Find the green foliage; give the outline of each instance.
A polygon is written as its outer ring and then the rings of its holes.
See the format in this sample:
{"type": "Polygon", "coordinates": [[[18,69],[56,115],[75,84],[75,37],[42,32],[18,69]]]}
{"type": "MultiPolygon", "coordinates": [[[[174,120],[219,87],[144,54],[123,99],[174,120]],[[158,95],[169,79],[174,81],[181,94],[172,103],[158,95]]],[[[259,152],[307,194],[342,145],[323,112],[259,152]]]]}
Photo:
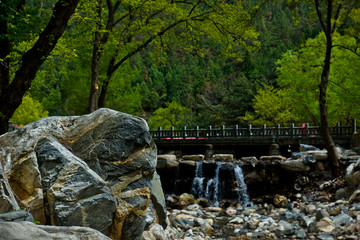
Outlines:
{"type": "Polygon", "coordinates": [[[248,112],[241,119],[256,126],[260,126],[264,124],[271,126],[275,126],[276,124],[289,125],[292,123],[299,123],[305,120],[301,116],[297,114],[294,107],[297,103],[295,99],[288,95],[287,90],[280,89],[276,89],[271,86],[263,85],[263,88],[258,90],[258,92],[253,101],[254,103],[255,115],[248,112]]]}
{"type": "Polygon", "coordinates": [[[173,126],[176,128],[180,128],[184,126],[191,117],[191,113],[190,109],[187,108],[174,101],[170,103],[166,103],[166,107],[157,109],[149,120],[148,123],[150,128],[152,129],[156,129],[160,127],[164,128],[165,129],[169,129],[173,126]]]}
{"type": "Polygon", "coordinates": [[[48,112],[44,110],[40,102],[31,98],[30,96],[24,96],[22,103],[16,111],[11,119],[12,123],[21,126],[23,126],[27,124],[48,116],[48,112]]]}
{"type": "MultiPolygon", "coordinates": [[[[254,106],[256,115],[248,113],[242,119],[254,124],[260,124],[293,123],[309,122],[313,124],[319,124],[320,120],[318,97],[318,86],[320,82],[324,54],[325,37],[323,32],[313,39],[309,39],[303,47],[298,51],[289,51],[285,53],[279,61],[277,61],[279,74],[277,82],[279,88],[265,86],[264,90],[260,90],[254,100],[254,106]]],[[[347,49],[340,47],[335,47],[332,52],[332,62],[330,76],[330,80],[327,93],[327,103],[329,124],[333,125],[339,122],[346,124],[350,123],[351,119],[360,117],[357,103],[360,99],[360,95],[358,93],[360,85],[360,77],[356,72],[360,67],[360,57],[347,49]]],[[[333,38],[334,45],[343,46],[352,46],[357,43],[354,38],[347,36],[341,36],[337,33],[333,38]]]]}

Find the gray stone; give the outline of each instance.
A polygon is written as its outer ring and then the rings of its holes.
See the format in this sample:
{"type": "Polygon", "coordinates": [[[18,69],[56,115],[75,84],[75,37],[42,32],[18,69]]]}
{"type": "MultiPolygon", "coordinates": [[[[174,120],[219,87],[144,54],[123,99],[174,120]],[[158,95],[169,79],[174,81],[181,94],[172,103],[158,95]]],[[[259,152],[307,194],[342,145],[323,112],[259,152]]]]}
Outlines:
{"type": "Polygon", "coordinates": [[[330,218],[326,217],[320,220],[320,221],[316,223],[316,228],[318,232],[325,232],[329,233],[335,230],[335,226],[333,222],[330,218]]]}
{"type": "Polygon", "coordinates": [[[5,174],[0,160],[0,213],[4,213],[18,209],[19,209],[19,207],[16,200],[13,192],[11,187],[10,186],[7,178],[5,174]]]}
{"type": "Polygon", "coordinates": [[[301,230],[297,230],[296,232],[295,230],[295,234],[296,238],[300,239],[304,239],[308,237],[307,236],[305,232],[306,231],[301,230]]]}
{"type": "MultiPolygon", "coordinates": [[[[52,221],[64,221],[68,224],[91,224],[95,229],[104,226],[109,229],[107,224],[113,216],[110,235],[113,239],[140,239],[146,224],[145,218],[151,197],[151,183],[156,167],[156,146],[150,135],[147,123],[143,119],[108,109],[100,109],[88,115],[67,117],[51,117],[42,119],[15,131],[0,136],[0,145],[3,149],[0,153],[0,160],[3,164],[4,171],[16,195],[30,208],[35,220],[45,222],[46,218],[52,221]],[[38,154],[52,156],[56,159],[46,159],[51,163],[43,165],[41,174],[38,164],[38,157],[33,150],[38,145],[38,154]],[[72,159],[71,161],[63,160],[61,156],[72,159]],[[65,204],[62,210],[61,201],[65,204]],[[55,200],[55,204],[47,200],[55,200]],[[101,201],[103,206],[97,207],[101,201]],[[46,147],[51,151],[46,153],[46,147]],[[114,211],[114,202],[117,203],[114,211]],[[101,209],[105,211],[96,213],[101,209]],[[46,202],[46,213],[44,203],[46,202]],[[67,197],[70,201],[66,202],[67,197]],[[63,145],[59,147],[54,145],[63,145]],[[56,212],[63,214],[54,214],[56,212]]],[[[39,161],[40,166],[45,163],[39,161]]]]}
{"type": "Polygon", "coordinates": [[[349,203],[359,202],[360,200],[360,190],[355,190],[357,191],[354,191],[352,195],[351,195],[349,199],[349,203]]]}
{"type": "Polygon", "coordinates": [[[353,163],[349,165],[346,169],[345,174],[345,179],[348,185],[351,186],[356,186],[356,184],[353,180],[353,173],[356,171],[359,160],[355,163],[353,163]]]}
{"type": "Polygon", "coordinates": [[[313,145],[300,144],[299,148],[300,152],[312,151],[316,150],[316,147],[312,146],[313,145]]]}
{"type": "Polygon", "coordinates": [[[173,168],[177,168],[179,164],[179,161],[177,161],[176,156],[177,155],[171,154],[165,154],[163,155],[158,155],[157,158],[158,161],[165,161],[166,163],[166,168],[170,168],[169,169],[173,168]]]}
{"type": "Polygon", "coordinates": [[[181,158],[184,160],[197,161],[203,161],[205,157],[204,155],[198,154],[196,155],[185,155],[181,158]]]}
{"type": "Polygon", "coordinates": [[[312,204],[310,204],[306,206],[305,211],[307,214],[312,215],[315,210],[316,210],[316,206],[312,204]]]}
{"type": "Polygon", "coordinates": [[[349,223],[353,222],[353,219],[348,215],[344,213],[342,213],[338,215],[334,217],[333,216],[333,221],[336,226],[340,226],[347,225],[349,223]]]}
{"type": "Polygon", "coordinates": [[[294,234],[295,230],[293,225],[283,220],[281,220],[278,222],[278,226],[279,225],[284,228],[283,233],[286,235],[290,235],[294,234]]]}
{"type": "Polygon", "coordinates": [[[284,161],[287,159],[284,157],[279,155],[277,156],[261,156],[260,159],[262,161],[284,161]]]}
{"type": "Polygon", "coordinates": [[[308,216],[301,214],[303,215],[299,215],[297,218],[298,222],[299,220],[299,225],[306,228],[310,226],[310,224],[314,221],[309,217],[308,216]]]}
{"type": "Polygon", "coordinates": [[[166,223],[166,214],[167,216],[165,199],[162,187],[161,185],[160,176],[155,172],[153,177],[151,181],[151,201],[157,216],[160,225],[164,228],[166,228],[167,224],[166,223]]]}
{"type": "Polygon", "coordinates": [[[90,227],[106,234],[110,233],[110,229],[116,208],[116,199],[110,194],[109,189],[105,186],[105,182],[80,159],[75,156],[67,149],[57,142],[52,142],[45,139],[39,141],[35,148],[42,177],[42,184],[46,195],[45,199],[48,203],[48,207],[47,211],[49,212],[52,225],[65,226],[81,226],[90,227]]]}
{"type": "Polygon", "coordinates": [[[328,212],[324,209],[319,210],[317,211],[315,217],[316,215],[316,220],[318,221],[325,217],[331,218],[330,217],[330,216],[328,212]]]}
{"type": "Polygon", "coordinates": [[[3,240],[26,239],[47,240],[56,240],[60,239],[75,240],[111,240],[110,238],[104,235],[98,231],[90,228],[84,227],[67,227],[51,226],[37,225],[31,222],[2,222],[0,225],[0,231],[1,235],[0,238],[3,240]]]}
{"type": "Polygon", "coordinates": [[[28,212],[24,210],[19,210],[17,211],[13,211],[5,213],[0,214],[0,221],[12,221],[10,222],[26,221],[33,222],[34,220],[33,216],[28,212]]]}
{"type": "Polygon", "coordinates": [[[214,154],[213,156],[213,160],[217,162],[232,162],[234,159],[232,154],[214,154]]]}
{"type": "Polygon", "coordinates": [[[287,171],[292,172],[305,172],[310,170],[310,167],[306,165],[301,161],[303,160],[288,160],[280,162],[280,166],[287,171]]]}
{"type": "Polygon", "coordinates": [[[327,151],[325,150],[318,150],[316,151],[309,151],[307,152],[308,154],[313,156],[317,161],[326,160],[328,156],[327,153],[327,151]]]}
{"type": "Polygon", "coordinates": [[[317,238],[320,240],[334,240],[334,237],[330,235],[324,234],[319,234],[317,238]]]}

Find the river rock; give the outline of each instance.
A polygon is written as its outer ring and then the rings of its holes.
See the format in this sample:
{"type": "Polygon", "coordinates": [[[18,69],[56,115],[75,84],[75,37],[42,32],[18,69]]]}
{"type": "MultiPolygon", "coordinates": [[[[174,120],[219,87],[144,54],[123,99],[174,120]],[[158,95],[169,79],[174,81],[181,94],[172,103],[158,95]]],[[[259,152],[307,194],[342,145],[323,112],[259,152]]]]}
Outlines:
{"type": "Polygon", "coordinates": [[[284,157],[279,155],[275,156],[277,155],[273,156],[262,156],[261,155],[260,160],[265,161],[284,161],[287,159],[284,157]]]}
{"type": "Polygon", "coordinates": [[[288,201],[286,197],[282,195],[276,194],[273,200],[274,205],[278,207],[284,207],[287,203],[288,205],[288,201]]]}
{"type": "Polygon", "coordinates": [[[326,217],[322,219],[316,224],[316,227],[317,231],[321,232],[325,232],[329,233],[333,231],[334,229],[335,231],[335,226],[333,222],[330,218],[326,217]]]}
{"type": "Polygon", "coordinates": [[[357,190],[353,192],[349,199],[349,203],[360,202],[360,190],[357,190]]]}
{"type": "MultiPolygon", "coordinates": [[[[360,170],[360,159],[358,159],[356,163],[352,163],[346,168],[345,175],[345,179],[348,185],[351,186],[357,186],[357,180],[355,179],[353,179],[353,175],[356,171],[360,170]]],[[[356,178],[356,175],[355,176],[356,178]]]]}
{"type": "Polygon", "coordinates": [[[197,161],[203,161],[205,157],[205,156],[201,154],[196,154],[198,155],[185,155],[181,158],[184,160],[197,161]]]}
{"type": "Polygon", "coordinates": [[[304,144],[300,144],[299,149],[300,152],[304,152],[317,150],[316,149],[316,147],[311,145],[304,144]]]}
{"type": "Polygon", "coordinates": [[[0,238],[3,240],[26,239],[47,240],[57,239],[78,240],[80,239],[85,240],[111,240],[110,238],[104,235],[98,231],[91,228],[85,227],[69,227],[51,226],[37,225],[31,222],[2,222],[0,225],[0,231],[1,235],[0,238]]]}
{"type": "Polygon", "coordinates": [[[184,193],[179,196],[179,200],[177,201],[181,202],[182,202],[182,201],[186,203],[186,207],[187,206],[194,203],[195,201],[195,199],[193,195],[192,194],[184,193]]]}
{"type": "Polygon", "coordinates": [[[280,162],[280,166],[287,171],[294,172],[305,172],[310,170],[310,166],[304,164],[302,160],[298,159],[300,160],[287,160],[280,162]]]}
{"type": "Polygon", "coordinates": [[[317,161],[326,160],[328,156],[327,153],[327,151],[325,150],[319,150],[315,151],[308,151],[307,154],[313,156],[317,161]]]}
{"type": "Polygon", "coordinates": [[[151,200],[155,199],[152,195],[152,182],[156,167],[156,146],[151,138],[147,124],[143,119],[108,109],[100,109],[91,114],[81,116],[45,118],[9,133],[0,136],[0,144],[2,148],[0,155],[0,161],[3,165],[4,171],[14,192],[21,199],[23,204],[30,208],[35,220],[44,223],[74,225],[88,224],[109,234],[113,239],[140,239],[146,224],[147,209],[151,200]]]}
{"type": "Polygon", "coordinates": [[[233,160],[234,159],[232,154],[214,154],[213,156],[213,160],[217,162],[232,162],[233,160]]]}
{"type": "Polygon", "coordinates": [[[350,216],[344,213],[342,213],[338,215],[333,218],[333,221],[336,226],[342,226],[352,222],[353,220],[350,216]]]}
{"type": "Polygon", "coordinates": [[[331,218],[330,217],[330,216],[328,212],[324,209],[320,209],[322,210],[318,210],[316,213],[316,220],[318,220],[318,221],[325,217],[331,218]]]}

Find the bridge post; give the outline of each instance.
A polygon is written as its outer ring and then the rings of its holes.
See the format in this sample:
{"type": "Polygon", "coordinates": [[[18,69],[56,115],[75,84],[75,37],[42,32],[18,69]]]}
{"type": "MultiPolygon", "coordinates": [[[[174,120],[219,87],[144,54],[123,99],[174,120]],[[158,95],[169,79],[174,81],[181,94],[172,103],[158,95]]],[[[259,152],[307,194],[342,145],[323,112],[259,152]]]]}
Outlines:
{"type": "Polygon", "coordinates": [[[263,137],[267,136],[266,135],[266,124],[263,124],[263,137]]]}
{"type": "Polygon", "coordinates": [[[221,137],[224,138],[225,136],[225,127],[226,126],[222,125],[221,137]]]}
{"type": "Polygon", "coordinates": [[[162,127],[159,127],[158,130],[158,139],[161,139],[161,135],[162,127]]]}
{"type": "Polygon", "coordinates": [[[280,124],[277,124],[276,129],[276,136],[280,136],[280,124]]]}
{"type": "Polygon", "coordinates": [[[184,126],[183,129],[183,139],[185,139],[187,135],[186,132],[186,126],[184,126]]]}
{"type": "Polygon", "coordinates": [[[291,137],[294,137],[294,123],[291,124],[290,133],[291,137]]]}
{"type": "Polygon", "coordinates": [[[234,130],[234,137],[237,138],[238,136],[238,125],[235,125],[234,130]]]}
{"type": "Polygon", "coordinates": [[[252,135],[252,126],[250,123],[248,126],[249,137],[253,136],[252,135]]]}
{"type": "Polygon", "coordinates": [[[211,136],[212,126],[210,125],[208,129],[208,136],[210,139],[211,136]]]}
{"type": "Polygon", "coordinates": [[[170,130],[171,138],[172,140],[174,137],[174,126],[172,126],[170,130]]]}
{"type": "Polygon", "coordinates": [[[309,135],[309,123],[306,123],[305,126],[305,136],[308,137],[309,135]]]}
{"type": "Polygon", "coordinates": [[[340,124],[339,121],[336,125],[336,136],[337,136],[341,135],[341,131],[340,124]]]}
{"type": "Polygon", "coordinates": [[[199,126],[196,126],[196,139],[200,138],[199,137],[199,126]]]}

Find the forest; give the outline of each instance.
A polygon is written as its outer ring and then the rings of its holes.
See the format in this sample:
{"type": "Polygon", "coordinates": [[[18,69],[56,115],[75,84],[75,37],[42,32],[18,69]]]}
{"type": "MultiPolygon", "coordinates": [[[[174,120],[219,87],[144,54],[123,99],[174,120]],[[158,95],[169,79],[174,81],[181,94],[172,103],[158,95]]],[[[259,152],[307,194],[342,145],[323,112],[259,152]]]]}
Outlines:
{"type": "Polygon", "coordinates": [[[337,123],[348,124],[354,119],[360,119],[360,73],[360,1],[329,1],[334,7],[331,19],[323,1],[272,0],[264,1],[228,1],[110,0],[83,0],[79,1],[29,0],[8,1],[0,0],[0,117],[6,120],[8,116],[15,125],[22,126],[46,116],[79,115],[92,112],[102,106],[145,118],[151,129],[176,127],[214,126],[285,125],[306,123],[321,125],[321,84],[325,58],[330,50],[328,80],[326,87],[327,122],[331,126],[337,123]],[[52,20],[53,8],[64,1],[62,8],[73,6],[73,13],[68,16],[62,34],[50,33],[47,44],[40,44],[38,49],[48,45],[48,53],[38,56],[39,62],[29,60],[35,73],[23,72],[22,82],[17,80],[26,59],[37,55],[33,52],[27,55],[42,38],[52,20]],[[332,26],[330,33],[326,30],[326,22],[332,26]],[[332,48],[326,49],[330,35],[332,48]],[[319,20],[322,16],[325,23],[319,20]]]}

